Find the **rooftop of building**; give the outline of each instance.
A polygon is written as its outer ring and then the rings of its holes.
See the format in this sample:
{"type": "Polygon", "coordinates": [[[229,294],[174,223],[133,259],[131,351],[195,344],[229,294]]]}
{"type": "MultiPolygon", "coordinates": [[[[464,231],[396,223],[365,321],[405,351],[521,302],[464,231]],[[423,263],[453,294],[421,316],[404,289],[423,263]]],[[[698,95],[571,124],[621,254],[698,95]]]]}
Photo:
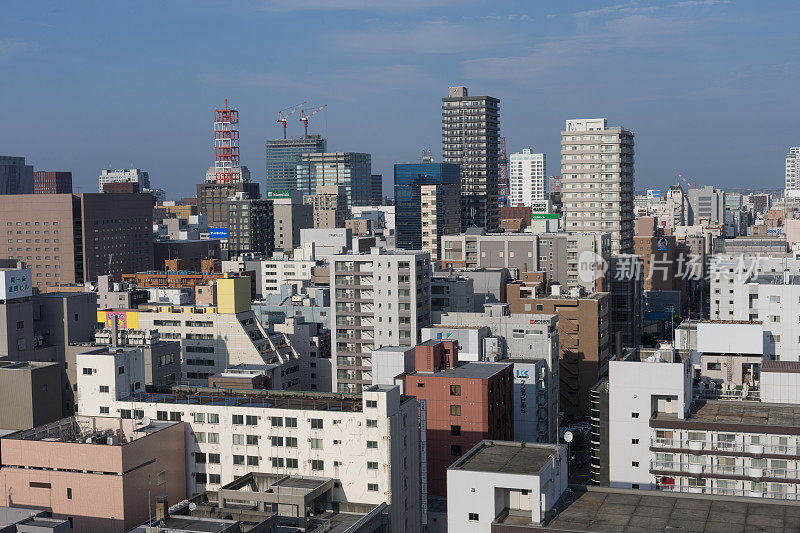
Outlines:
{"type": "MultiPolygon", "coordinates": [[[[409,373],[408,376],[435,376],[452,379],[486,379],[490,378],[512,366],[512,363],[500,363],[478,362],[464,362],[453,368],[449,368],[433,372],[417,371],[409,373]]],[[[434,341],[435,345],[442,341],[434,341]]]]}
{"type": "MultiPolygon", "coordinates": [[[[262,408],[297,410],[362,412],[362,395],[358,393],[335,393],[264,390],[177,386],[173,387],[154,387],[148,386],[147,391],[123,395],[119,400],[125,402],[147,402],[167,404],[180,404],[231,407],[262,408]]],[[[412,400],[413,396],[401,395],[401,403],[412,400]]]]}
{"type": "MultiPolygon", "coordinates": [[[[741,426],[743,432],[748,427],[758,427],[773,428],[775,433],[783,433],[790,429],[800,431],[800,405],[767,403],[747,401],[701,400],[694,403],[688,417],[680,422],[692,424],[709,425],[716,427],[732,427],[741,426]]],[[[676,414],[659,412],[653,415],[652,420],[670,422],[679,420],[676,414]]]]}
{"type": "Polygon", "coordinates": [[[122,445],[182,422],[154,421],[148,419],[134,420],[115,417],[100,417],[76,415],[26,430],[20,431],[4,436],[2,440],[24,440],[105,445],[122,445]]]}
{"type": "MultiPolygon", "coordinates": [[[[718,324],[741,325],[746,325],[761,324],[764,322],[757,320],[709,320],[693,321],[692,325],[701,324],[718,324]]],[[[679,327],[683,327],[682,323],[679,327]]]]}
{"type": "Polygon", "coordinates": [[[60,366],[60,363],[54,362],[26,361],[0,361],[0,370],[25,370],[27,371],[45,367],[60,366]]]}
{"type": "MultiPolygon", "coordinates": [[[[730,497],[700,494],[692,494],[597,487],[573,487],[573,496],[563,509],[542,529],[546,531],[599,532],[659,532],[690,531],[700,533],[724,532],[729,533],[749,531],[797,531],[800,527],[800,504],[786,501],[744,497],[730,497]]],[[[524,518],[518,515],[510,515],[499,522],[509,525],[523,525],[524,518]]],[[[530,510],[526,519],[530,521],[530,510]]]]}
{"type": "Polygon", "coordinates": [[[547,465],[552,458],[557,452],[559,445],[526,443],[522,442],[483,440],[474,447],[448,468],[448,470],[455,470],[532,475],[540,473],[543,467],[547,465]]]}
{"type": "Polygon", "coordinates": [[[782,361],[766,360],[761,363],[760,372],[793,373],[800,373],[800,362],[794,361],[782,361]]]}

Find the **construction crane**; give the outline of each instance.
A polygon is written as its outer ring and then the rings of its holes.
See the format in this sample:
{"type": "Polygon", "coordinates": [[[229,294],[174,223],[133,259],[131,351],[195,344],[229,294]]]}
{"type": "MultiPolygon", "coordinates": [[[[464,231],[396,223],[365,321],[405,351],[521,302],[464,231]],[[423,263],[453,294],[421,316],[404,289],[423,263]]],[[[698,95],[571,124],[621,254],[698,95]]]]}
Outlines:
{"type": "Polygon", "coordinates": [[[283,138],[286,139],[287,137],[287,124],[288,118],[292,115],[304,105],[308,101],[304,101],[294,106],[291,106],[279,111],[277,122],[281,124],[283,128],[283,138]],[[283,112],[288,112],[287,115],[283,112]]]}
{"type": "Polygon", "coordinates": [[[679,180],[686,184],[689,189],[696,189],[697,185],[696,181],[691,181],[691,182],[679,173],[676,170],[675,173],[679,180]]]}
{"type": "Polygon", "coordinates": [[[308,126],[308,119],[320,111],[328,105],[326,104],[313,110],[310,114],[306,115],[304,110],[301,110],[301,115],[299,120],[304,123],[305,137],[309,136],[307,132],[308,126]]]}

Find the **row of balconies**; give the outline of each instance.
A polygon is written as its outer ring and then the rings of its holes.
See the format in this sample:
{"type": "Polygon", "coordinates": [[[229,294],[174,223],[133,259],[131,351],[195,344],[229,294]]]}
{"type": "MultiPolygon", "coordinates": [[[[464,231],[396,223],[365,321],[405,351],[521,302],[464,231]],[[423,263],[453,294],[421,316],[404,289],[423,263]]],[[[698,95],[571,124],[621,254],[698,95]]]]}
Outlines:
{"type": "Polygon", "coordinates": [[[714,463],[693,463],[674,461],[663,461],[651,460],[650,470],[654,473],[662,472],[667,473],[677,472],[689,476],[713,475],[718,476],[727,476],[744,477],[756,480],[764,478],[777,479],[798,480],[798,470],[787,468],[774,468],[752,467],[737,465],[725,465],[714,463]]]}
{"type": "Polygon", "coordinates": [[[662,438],[651,438],[651,442],[650,446],[653,448],[664,448],[686,450],[691,452],[708,451],[735,452],[756,455],[772,454],[777,455],[798,456],[800,449],[795,445],[742,444],[734,442],[680,439],[662,438]]]}
{"type": "Polygon", "coordinates": [[[681,485],[672,483],[668,484],[663,482],[658,487],[661,491],[701,494],[705,494],[729,496],[739,496],[755,498],[768,498],[773,499],[796,500],[800,499],[800,494],[795,492],[783,491],[775,491],[767,490],[766,483],[762,490],[735,489],[729,488],[681,485]]]}

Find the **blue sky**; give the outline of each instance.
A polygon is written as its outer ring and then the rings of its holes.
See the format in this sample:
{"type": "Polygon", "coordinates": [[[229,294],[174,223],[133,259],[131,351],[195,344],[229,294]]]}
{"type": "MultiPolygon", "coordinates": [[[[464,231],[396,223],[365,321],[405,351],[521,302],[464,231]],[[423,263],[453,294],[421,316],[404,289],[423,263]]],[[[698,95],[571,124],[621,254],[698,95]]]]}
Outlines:
{"type": "MultiPolygon", "coordinates": [[[[501,98],[501,124],[511,152],[529,146],[548,155],[548,174],[559,174],[559,136],[566,118],[607,117],[611,125],[622,125],[636,132],[636,189],[664,187],[675,182],[675,169],[705,185],[781,187],[786,148],[799,144],[800,57],[799,2],[676,0],[662,3],[646,2],[423,0],[296,0],[75,2],[7,2],[0,18],[0,154],[25,156],[40,170],[72,170],[77,191],[96,191],[99,169],[135,166],[150,171],[153,185],[164,187],[171,198],[192,193],[212,161],[212,110],[226,99],[240,111],[242,161],[263,185],[264,174],[263,140],[280,136],[277,110],[304,100],[328,107],[312,119],[310,132],[326,135],[331,150],[373,153],[373,171],[391,176],[393,162],[415,162],[424,147],[441,157],[440,100],[450,85],[467,85],[472,95],[487,94],[501,98]]],[[[301,125],[291,117],[289,134],[301,135],[301,125]]]]}

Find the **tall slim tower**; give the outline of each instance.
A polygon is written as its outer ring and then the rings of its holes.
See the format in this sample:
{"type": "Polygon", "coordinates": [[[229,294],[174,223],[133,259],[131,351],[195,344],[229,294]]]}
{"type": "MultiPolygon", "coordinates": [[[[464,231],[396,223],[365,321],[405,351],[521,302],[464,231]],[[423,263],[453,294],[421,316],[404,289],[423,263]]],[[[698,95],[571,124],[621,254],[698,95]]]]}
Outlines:
{"type": "Polygon", "coordinates": [[[225,99],[225,108],[214,110],[215,183],[238,183],[242,181],[242,175],[240,165],[239,149],[238,110],[228,108],[227,99],[225,99]]]}
{"type": "Polygon", "coordinates": [[[469,97],[467,87],[450,87],[448,97],[442,99],[442,115],[444,162],[461,164],[462,229],[474,226],[485,228],[487,232],[499,231],[499,168],[498,161],[499,139],[499,99],[488,96],[469,97]]]}
{"type": "Polygon", "coordinates": [[[790,147],[789,152],[786,157],[785,162],[785,196],[790,197],[796,197],[800,196],[800,147],[790,147]]]}
{"type": "Polygon", "coordinates": [[[562,133],[562,208],[565,213],[565,230],[572,232],[608,232],[611,236],[613,254],[633,254],[634,133],[621,127],[608,127],[606,118],[590,119],[567,120],[565,129],[562,133]]]}

